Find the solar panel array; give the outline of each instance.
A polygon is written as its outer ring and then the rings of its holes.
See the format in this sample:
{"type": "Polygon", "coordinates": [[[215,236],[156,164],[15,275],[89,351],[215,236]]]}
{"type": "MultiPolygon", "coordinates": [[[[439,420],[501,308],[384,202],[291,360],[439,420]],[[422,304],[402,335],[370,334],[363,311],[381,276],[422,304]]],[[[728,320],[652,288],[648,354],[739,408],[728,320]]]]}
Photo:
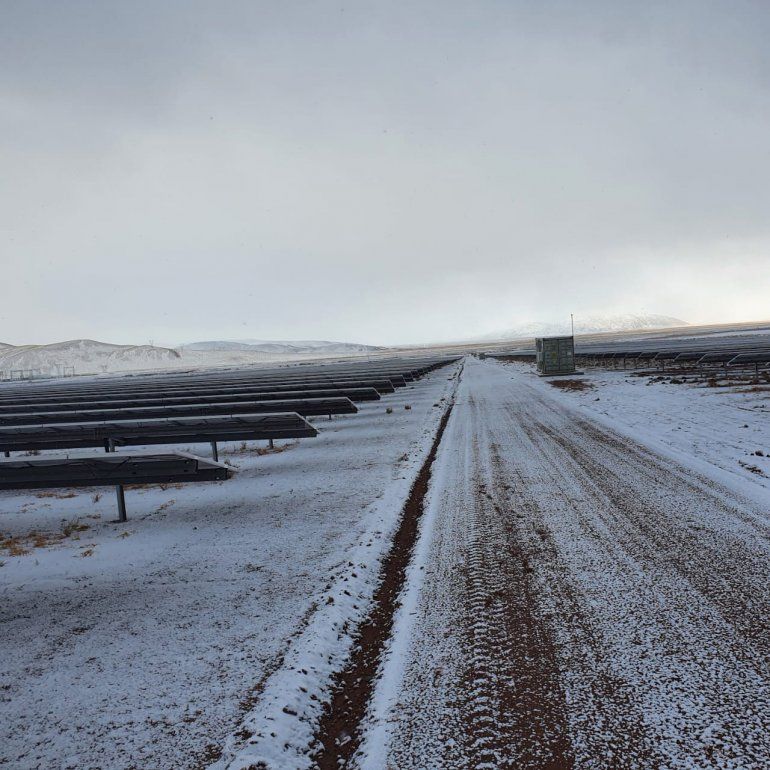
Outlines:
{"type": "MultiPolygon", "coordinates": [[[[681,337],[662,336],[658,338],[647,336],[641,341],[613,341],[582,344],[577,339],[575,350],[576,361],[582,365],[606,366],[616,368],[647,366],[664,369],[668,366],[698,367],[717,366],[733,369],[749,369],[756,372],[770,366],[770,334],[761,332],[751,333],[681,337]]],[[[535,358],[535,348],[522,347],[489,355],[494,357],[530,360],[535,358]]]]}
{"type": "MultiPolygon", "coordinates": [[[[184,417],[291,412],[304,416],[353,414],[359,411],[351,399],[343,396],[299,399],[232,401],[205,403],[187,403],[111,408],[81,409],[50,411],[12,412],[0,414],[0,426],[67,423],[106,422],[113,420],[143,420],[155,418],[184,417]]],[[[374,392],[378,399],[380,393],[374,392]]]]}
{"type": "Polygon", "coordinates": [[[13,452],[99,448],[111,454],[66,457],[47,460],[0,460],[0,489],[75,485],[107,483],[116,483],[121,521],[126,519],[122,484],[145,483],[163,475],[172,464],[189,469],[185,480],[202,480],[227,477],[229,470],[218,463],[217,442],[286,439],[311,438],[319,432],[306,418],[357,413],[356,403],[379,400],[436,369],[455,361],[457,357],[384,358],[376,361],[132,375],[0,384],[0,450],[8,457],[13,452]],[[121,462],[111,460],[115,447],[184,444],[210,442],[215,462],[176,453],[132,455],[120,454],[121,462]],[[193,473],[190,457],[199,463],[193,473]]]}
{"type": "Polygon", "coordinates": [[[226,480],[230,472],[227,466],[186,453],[173,452],[164,454],[107,454],[90,457],[64,458],[19,458],[3,462],[6,471],[0,479],[0,489],[36,489],[57,486],[68,486],[72,487],[135,483],[179,483],[208,480],[226,480]]]}

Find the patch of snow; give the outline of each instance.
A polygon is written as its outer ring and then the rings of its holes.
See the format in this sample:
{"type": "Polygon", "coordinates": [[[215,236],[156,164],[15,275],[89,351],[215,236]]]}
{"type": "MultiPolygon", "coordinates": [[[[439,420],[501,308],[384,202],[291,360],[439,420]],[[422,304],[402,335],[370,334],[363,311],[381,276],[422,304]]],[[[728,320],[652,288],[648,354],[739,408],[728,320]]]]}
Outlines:
{"type": "MultiPolygon", "coordinates": [[[[575,318],[574,334],[587,334],[609,332],[686,327],[688,323],[675,317],[653,314],[627,314],[612,316],[579,316],[575,318]]],[[[571,333],[571,326],[568,320],[560,323],[546,322],[532,322],[493,332],[477,337],[472,341],[490,341],[510,339],[565,335],[571,333]]]]}
{"type": "Polygon", "coordinates": [[[432,414],[436,420],[413,447],[403,465],[403,472],[362,515],[368,524],[355,546],[345,553],[346,562],[326,587],[308,624],[294,639],[281,667],[270,677],[255,708],[245,717],[239,733],[251,734],[248,739],[232,737],[224,756],[211,770],[244,770],[256,766],[278,770],[289,767],[299,769],[313,766],[309,755],[316,725],[329,695],[332,674],[342,669],[349,655],[355,629],[368,613],[383,559],[387,553],[400,520],[400,514],[416,477],[430,450],[438,423],[446,405],[443,397],[432,414]]]}
{"type": "Polygon", "coordinates": [[[768,588],[768,489],[764,482],[725,470],[745,429],[767,441],[767,414],[757,409],[737,425],[730,392],[696,405],[689,419],[672,386],[618,386],[606,416],[586,401],[612,389],[604,379],[592,392],[560,392],[526,366],[469,359],[454,409],[437,456],[418,543],[387,654],[380,671],[357,765],[370,770],[487,766],[665,767],[687,770],[709,766],[763,770],[770,748],[766,704],[770,687],[766,667],[768,588]],[[670,459],[690,452],[694,470],[670,459]],[[721,484],[726,477],[737,492],[721,484]]]}
{"type": "Polygon", "coordinates": [[[190,343],[175,349],[146,345],[116,345],[90,340],[82,339],[44,345],[30,345],[14,346],[0,343],[0,380],[11,378],[11,373],[23,370],[25,380],[32,371],[35,377],[55,377],[73,374],[80,375],[111,374],[146,371],[159,371],[266,364],[278,362],[295,362],[364,356],[378,353],[386,349],[361,344],[315,341],[286,342],[218,341],[190,343]]]}
{"type": "MultiPolygon", "coordinates": [[[[345,656],[353,621],[366,610],[366,599],[404,501],[437,428],[453,368],[449,366],[376,402],[361,404],[358,415],[315,420],[319,437],[277,446],[284,451],[259,455],[254,445],[220,444],[220,458],[236,465],[237,473],[228,482],[126,489],[129,520],[125,526],[107,523],[116,515],[113,489],[0,493],[0,533],[30,549],[26,555],[0,554],[1,610],[0,763],[19,768],[146,767],[197,768],[215,760],[226,743],[225,761],[267,751],[288,767],[287,757],[300,757],[312,731],[311,719],[318,702],[303,702],[301,687],[322,694],[329,673],[345,656]],[[287,742],[244,744],[242,725],[269,728],[287,742]],[[55,540],[65,525],[77,520],[89,528],[55,540]],[[35,537],[48,537],[51,544],[34,546],[35,537]]],[[[208,445],[188,448],[207,455],[208,445]]]]}
{"type": "Polygon", "coordinates": [[[80,339],[44,345],[0,346],[0,372],[5,372],[8,378],[13,370],[38,370],[42,376],[59,376],[66,369],[74,369],[74,374],[92,374],[172,367],[180,364],[180,354],[171,349],[145,345],[116,345],[85,339],[80,339]]]}
{"type": "MultiPolygon", "coordinates": [[[[770,491],[770,393],[752,391],[746,388],[711,387],[650,381],[648,377],[633,377],[629,371],[589,370],[578,378],[591,388],[580,391],[565,391],[551,387],[545,379],[536,378],[540,385],[553,391],[552,397],[615,430],[707,475],[719,477],[720,482],[745,493],[755,484],[770,491]],[[750,470],[749,465],[758,468],[762,473],[750,470]]],[[[523,364],[507,365],[518,376],[536,376],[532,367],[523,364]]]]}
{"type": "Polygon", "coordinates": [[[295,356],[321,353],[325,355],[336,354],[364,353],[382,350],[382,348],[374,346],[352,343],[321,341],[290,341],[225,340],[221,341],[207,341],[187,343],[179,346],[179,350],[206,351],[232,351],[279,354],[289,354],[295,356]]]}

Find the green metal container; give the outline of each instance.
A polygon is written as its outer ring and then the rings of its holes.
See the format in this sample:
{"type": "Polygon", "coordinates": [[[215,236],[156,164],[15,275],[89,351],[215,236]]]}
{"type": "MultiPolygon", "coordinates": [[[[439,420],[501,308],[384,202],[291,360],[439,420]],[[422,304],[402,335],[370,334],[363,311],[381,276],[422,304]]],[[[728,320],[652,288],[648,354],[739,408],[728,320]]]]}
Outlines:
{"type": "Polygon", "coordinates": [[[538,373],[544,376],[571,374],[575,374],[574,339],[571,335],[561,337],[548,337],[536,338],[536,362],[538,373]]]}

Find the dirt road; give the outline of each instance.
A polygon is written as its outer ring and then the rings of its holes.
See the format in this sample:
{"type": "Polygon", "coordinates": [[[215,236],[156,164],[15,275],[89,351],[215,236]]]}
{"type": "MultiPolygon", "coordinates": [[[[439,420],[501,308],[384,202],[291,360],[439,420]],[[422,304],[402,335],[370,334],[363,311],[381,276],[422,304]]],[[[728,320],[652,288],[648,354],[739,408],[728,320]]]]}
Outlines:
{"type": "Polygon", "coordinates": [[[770,514],[762,507],[566,409],[532,375],[494,363],[469,359],[435,463],[422,531],[356,765],[373,768],[712,768],[770,768],[770,514]]]}

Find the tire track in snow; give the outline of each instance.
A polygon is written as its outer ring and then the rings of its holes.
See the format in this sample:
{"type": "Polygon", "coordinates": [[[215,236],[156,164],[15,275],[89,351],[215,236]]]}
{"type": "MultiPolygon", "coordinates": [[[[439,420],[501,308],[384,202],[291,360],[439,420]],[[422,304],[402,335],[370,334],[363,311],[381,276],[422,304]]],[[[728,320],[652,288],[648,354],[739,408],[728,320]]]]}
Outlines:
{"type": "MultiPolygon", "coordinates": [[[[636,701],[634,688],[616,674],[608,657],[603,634],[592,618],[590,606],[565,561],[562,546],[558,541],[559,523],[554,521],[554,510],[576,511],[581,502],[581,492],[576,487],[566,459],[553,450],[556,445],[543,439],[542,431],[529,425],[535,405],[528,407],[524,416],[511,409],[500,425],[500,432],[517,436],[517,455],[527,458],[525,462],[506,462],[496,450],[493,461],[500,478],[505,478],[511,490],[511,520],[518,520],[518,536],[530,540],[531,564],[540,620],[549,628],[556,653],[560,684],[565,693],[568,736],[575,767],[604,769],[608,767],[653,768],[665,767],[665,757],[657,752],[642,727],[644,714],[636,701]]],[[[604,532],[588,516],[572,538],[577,545],[582,538],[603,538],[604,532]]],[[[614,561],[613,546],[608,545],[606,560],[614,561]]]]}
{"type": "Polygon", "coordinates": [[[442,449],[448,455],[442,481],[452,486],[450,493],[442,486],[431,491],[439,511],[431,537],[432,565],[424,594],[429,610],[418,621],[420,640],[431,640],[409,664],[403,678],[409,684],[397,707],[403,719],[390,740],[390,755],[379,762],[370,757],[372,767],[427,768],[534,768],[560,770],[574,766],[566,728],[566,706],[549,627],[539,614],[531,564],[536,548],[519,530],[510,511],[511,488],[492,461],[496,453],[484,407],[477,404],[472,393],[462,388],[457,407],[470,413],[468,419],[454,417],[442,449]]]}
{"type": "MultiPolygon", "coordinates": [[[[770,594],[765,590],[770,582],[770,562],[767,543],[770,538],[770,524],[743,516],[739,504],[691,474],[679,474],[652,455],[589,423],[577,423],[580,433],[603,448],[603,452],[573,452],[572,444],[548,426],[540,426],[543,433],[570,455],[600,496],[610,503],[605,523],[612,528],[627,552],[636,554],[664,569],[674,570],[718,608],[725,620],[730,623],[753,648],[749,661],[762,660],[764,671],[770,661],[770,630],[766,620],[770,615],[770,594]],[[755,536],[749,539],[729,533],[705,533],[705,527],[693,516],[679,517],[669,515],[661,502],[675,483],[677,487],[676,497],[702,503],[699,509],[710,508],[726,519],[735,518],[744,521],[746,531],[755,536]],[[647,482],[631,499],[624,488],[630,473],[647,482]]],[[[742,646],[735,653],[742,654],[742,646]]]]}
{"type": "Polygon", "coordinates": [[[523,377],[513,384],[502,368],[470,361],[442,450],[447,466],[431,495],[436,511],[418,596],[401,662],[384,673],[398,675],[399,685],[369,730],[385,730],[387,756],[366,756],[367,768],[575,767],[581,770],[673,768],[767,769],[770,756],[770,672],[767,665],[768,541],[766,517],[725,489],[576,416],[523,377]]]}
{"type": "MultiPolygon", "coordinates": [[[[348,766],[360,744],[360,725],[366,714],[381,656],[391,632],[399,597],[417,537],[419,524],[435,458],[454,405],[456,388],[442,417],[430,451],[418,474],[404,507],[399,527],[394,538],[391,550],[383,562],[381,581],[374,595],[369,616],[358,628],[352,658],[345,670],[335,677],[331,700],[320,720],[317,736],[318,747],[314,755],[314,764],[321,769],[337,770],[348,766]]],[[[462,376],[462,366],[456,376],[458,385],[462,376]]]]}
{"type": "Polygon", "coordinates": [[[553,770],[572,767],[571,749],[567,740],[564,695],[561,689],[550,630],[538,616],[532,582],[532,551],[517,533],[506,526],[505,501],[498,500],[499,486],[488,486],[484,480],[479,480],[476,489],[477,502],[468,523],[470,532],[466,589],[468,600],[466,617],[460,628],[466,637],[465,671],[460,679],[460,689],[466,693],[462,707],[468,727],[465,744],[469,767],[482,768],[534,767],[553,770]]]}
{"type": "Polygon", "coordinates": [[[563,420],[572,416],[532,389],[508,408],[527,444],[527,461],[522,463],[522,503],[539,512],[554,546],[554,557],[547,565],[560,639],[561,666],[570,701],[571,731],[579,767],[720,767],[765,768],[770,755],[768,703],[767,626],[763,615],[754,615],[750,608],[765,607],[768,600],[768,526],[745,503],[729,492],[588,421],[570,419],[568,431],[563,420]],[[623,747],[631,725],[641,740],[623,747]]]}

